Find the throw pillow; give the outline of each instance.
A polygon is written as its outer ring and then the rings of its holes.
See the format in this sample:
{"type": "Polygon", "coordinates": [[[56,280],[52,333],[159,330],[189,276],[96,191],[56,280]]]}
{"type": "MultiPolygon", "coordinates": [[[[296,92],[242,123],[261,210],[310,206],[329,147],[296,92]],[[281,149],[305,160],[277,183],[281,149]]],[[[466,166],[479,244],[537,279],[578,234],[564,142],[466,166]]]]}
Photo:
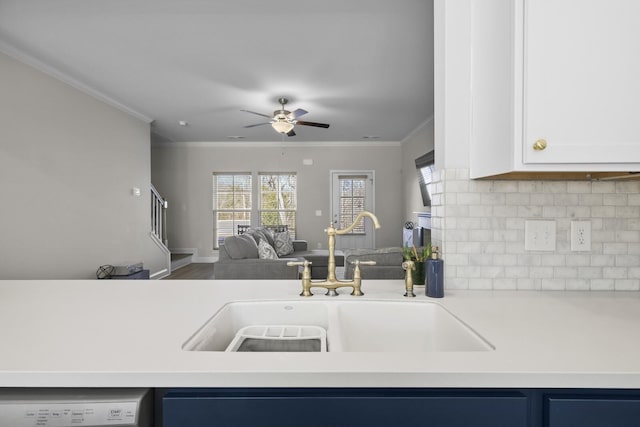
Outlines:
{"type": "Polygon", "coordinates": [[[262,259],[278,259],[278,256],[276,252],[273,247],[268,244],[266,240],[261,240],[259,244],[258,245],[258,250],[259,258],[262,259]]]}
{"type": "Polygon", "coordinates": [[[267,243],[273,247],[274,243],[273,241],[273,237],[267,229],[263,227],[251,227],[244,233],[250,235],[255,239],[257,244],[259,244],[261,240],[265,240],[267,243]]]}
{"type": "Polygon", "coordinates": [[[276,233],[274,239],[275,243],[274,247],[278,256],[281,257],[292,254],[294,251],[293,243],[291,239],[290,235],[288,231],[284,232],[276,233]]]}
{"type": "Polygon", "coordinates": [[[225,238],[224,242],[224,246],[231,259],[237,259],[258,258],[258,247],[255,240],[250,235],[237,235],[235,236],[230,236],[225,238]]]}

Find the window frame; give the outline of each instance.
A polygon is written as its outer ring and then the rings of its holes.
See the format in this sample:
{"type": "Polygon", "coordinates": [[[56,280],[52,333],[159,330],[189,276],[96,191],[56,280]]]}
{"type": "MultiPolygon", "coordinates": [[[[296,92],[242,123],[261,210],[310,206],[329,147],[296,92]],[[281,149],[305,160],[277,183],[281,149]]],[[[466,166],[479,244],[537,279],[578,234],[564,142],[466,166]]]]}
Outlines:
{"type": "Polygon", "coordinates": [[[242,224],[251,224],[253,216],[254,196],[254,181],[252,172],[212,172],[212,190],[213,200],[212,198],[214,232],[213,241],[213,249],[219,249],[219,245],[223,242],[225,237],[237,234],[237,225],[242,224]],[[248,178],[250,184],[244,187],[249,189],[242,193],[238,193],[241,198],[248,201],[248,207],[239,208],[235,207],[236,197],[236,191],[233,192],[232,199],[234,206],[233,208],[218,208],[218,202],[220,198],[218,177],[232,177],[233,180],[232,187],[235,187],[235,181],[239,178],[248,178]],[[231,225],[230,234],[228,231],[220,235],[220,230],[229,230],[229,227],[221,228],[219,221],[225,221],[218,219],[219,214],[226,214],[232,214],[232,218],[226,221],[231,221],[231,225]],[[249,216],[243,219],[236,219],[236,214],[241,214],[249,216]]]}
{"type": "Polygon", "coordinates": [[[287,225],[291,238],[295,240],[297,225],[297,202],[298,174],[295,172],[258,172],[257,175],[256,185],[258,186],[257,197],[257,215],[260,226],[271,225],[287,225]],[[284,209],[264,208],[265,203],[264,199],[265,195],[270,193],[264,191],[263,182],[263,177],[277,177],[278,183],[277,192],[279,201],[282,195],[287,193],[281,192],[282,186],[280,181],[280,177],[287,177],[287,181],[291,184],[291,178],[293,178],[293,188],[289,193],[289,200],[293,202],[293,207],[283,208],[284,209]],[[275,214],[281,218],[283,216],[288,217],[293,216],[284,221],[280,221],[276,224],[265,220],[265,214],[275,214]]]}

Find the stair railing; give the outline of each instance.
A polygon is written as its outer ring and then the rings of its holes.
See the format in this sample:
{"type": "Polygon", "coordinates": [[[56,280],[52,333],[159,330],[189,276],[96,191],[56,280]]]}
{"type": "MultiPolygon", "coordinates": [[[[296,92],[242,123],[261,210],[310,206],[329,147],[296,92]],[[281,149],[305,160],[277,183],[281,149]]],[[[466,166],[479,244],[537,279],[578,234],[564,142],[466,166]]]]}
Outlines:
{"type": "Polygon", "coordinates": [[[167,228],[167,217],[166,213],[168,206],[167,200],[162,197],[152,184],[151,186],[151,214],[152,232],[157,238],[161,240],[164,245],[168,247],[167,228]]]}

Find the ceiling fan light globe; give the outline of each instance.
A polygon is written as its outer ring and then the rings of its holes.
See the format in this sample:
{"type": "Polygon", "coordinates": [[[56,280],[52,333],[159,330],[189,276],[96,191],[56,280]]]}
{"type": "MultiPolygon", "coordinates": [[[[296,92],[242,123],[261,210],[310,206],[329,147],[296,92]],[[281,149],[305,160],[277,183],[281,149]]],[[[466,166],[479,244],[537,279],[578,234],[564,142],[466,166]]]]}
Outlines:
{"type": "Polygon", "coordinates": [[[276,121],[271,124],[274,129],[275,130],[279,133],[286,134],[290,132],[294,127],[295,126],[291,123],[284,121],[276,121]]]}

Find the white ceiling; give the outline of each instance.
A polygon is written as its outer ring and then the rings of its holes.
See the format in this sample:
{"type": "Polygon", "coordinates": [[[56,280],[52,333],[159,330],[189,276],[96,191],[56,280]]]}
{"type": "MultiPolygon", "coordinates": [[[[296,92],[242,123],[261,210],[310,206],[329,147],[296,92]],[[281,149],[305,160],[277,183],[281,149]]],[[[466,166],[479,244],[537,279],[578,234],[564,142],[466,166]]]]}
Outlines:
{"type": "Polygon", "coordinates": [[[433,115],[433,0],[299,0],[287,3],[256,0],[0,0],[0,50],[57,76],[153,121],[153,131],[172,141],[230,141],[229,136],[244,136],[246,141],[279,141],[283,138],[268,125],[245,129],[245,125],[263,122],[263,118],[239,111],[245,109],[268,114],[279,108],[277,100],[281,95],[290,98],[289,109],[302,108],[310,112],[301,120],[330,123],[330,129],[296,126],[295,141],[362,141],[364,136],[376,136],[381,141],[400,141],[433,115]],[[189,122],[187,127],[178,126],[180,119],[189,122]]]}

